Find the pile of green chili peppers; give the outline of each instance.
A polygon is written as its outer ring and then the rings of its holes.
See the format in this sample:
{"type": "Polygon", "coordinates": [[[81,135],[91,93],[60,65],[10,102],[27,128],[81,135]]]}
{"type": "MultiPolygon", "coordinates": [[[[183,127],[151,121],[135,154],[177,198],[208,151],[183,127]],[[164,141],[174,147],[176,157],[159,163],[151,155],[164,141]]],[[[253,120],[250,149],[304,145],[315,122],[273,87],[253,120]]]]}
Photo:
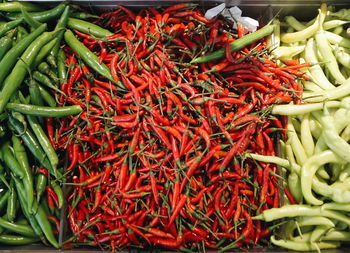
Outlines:
{"type": "MultiPolygon", "coordinates": [[[[57,107],[56,97],[49,93],[50,89],[58,91],[59,85],[66,81],[66,69],[64,55],[60,48],[61,42],[68,22],[71,17],[90,17],[86,14],[78,11],[64,3],[58,5],[52,9],[42,10],[40,6],[29,3],[11,2],[0,3],[0,10],[2,17],[0,24],[0,188],[0,245],[22,245],[40,242],[57,248],[61,247],[58,240],[60,230],[61,211],[64,204],[64,196],[62,190],[64,179],[63,165],[46,133],[44,121],[52,117],[61,117],[78,114],[82,111],[80,106],[57,107]]],[[[79,19],[74,19],[73,25],[81,26],[79,19]]]]}
{"type": "MultiPolygon", "coordinates": [[[[39,5],[23,2],[0,2],[0,24],[0,244],[13,245],[21,245],[41,242],[59,249],[58,235],[60,231],[61,210],[64,206],[64,196],[62,189],[64,182],[63,159],[56,154],[55,150],[43,127],[47,118],[78,114],[82,111],[81,106],[57,107],[57,98],[48,91],[53,90],[60,94],[59,85],[66,82],[67,74],[64,53],[60,47],[63,38],[82,60],[94,70],[111,81],[115,82],[104,66],[98,63],[98,59],[79,43],[67,28],[80,30],[98,38],[111,35],[97,26],[80,19],[94,17],[64,3],[48,10],[43,10],[39,5]]],[[[283,158],[263,156],[256,154],[246,154],[247,157],[264,162],[275,163],[284,168],[287,178],[285,184],[292,195],[284,207],[266,210],[254,218],[268,222],[283,219],[282,234],[271,236],[271,242],[277,246],[300,251],[316,250],[339,247],[340,242],[350,242],[350,96],[350,39],[338,38],[344,34],[342,28],[350,19],[349,11],[329,12],[323,4],[317,18],[307,23],[299,23],[289,16],[286,22],[291,28],[274,40],[283,42],[279,48],[279,58],[298,57],[305,62],[318,57],[329,59],[324,70],[318,64],[310,68],[310,76],[314,76],[313,80],[303,83],[308,92],[304,94],[304,102],[317,102],[312,104],[275,106],[272,113],[289,116],[286,141],[282,142],[283,158]],[[338,40],[340,47],[333,46],[338,40]],[[323,50],[315,50],[316,46],[323,50]]]]}

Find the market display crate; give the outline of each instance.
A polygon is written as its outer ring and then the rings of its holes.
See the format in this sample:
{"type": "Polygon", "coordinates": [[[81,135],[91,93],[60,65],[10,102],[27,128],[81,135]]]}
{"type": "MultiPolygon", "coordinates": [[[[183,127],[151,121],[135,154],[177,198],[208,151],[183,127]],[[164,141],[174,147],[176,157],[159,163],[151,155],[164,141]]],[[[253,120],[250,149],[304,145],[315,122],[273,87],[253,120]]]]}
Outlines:
{"type": "MultiPolygon", "coordinates": [[[[79,5],[97,15],[108,10],[112,10],[118,5],[124,6],[136,11],[145,8],[159,6],[170,6],[176,3],[185,2],[192,2],[196,3],[205,10],[222,3],[225,3],[227,7],[238,6],[242,11],[244,16],[253,18],[259,20],[260,24],[266,24],[271,20],[277,16],[282,20],[284,16],[292,15],[299,20],[304,21],[308,21],[317,16],[321,1],[312,0],[304,1],[297,0],[291,1],[282,1],[272,0],[268,1],[250,0],[206,1],[176,1],[160,0],[158,1],[70,1],[69,3],[75,5],[79,5]]],[[[69,227],[69,223],[67,220],[71,214],[66,205],[66,200],[60,212],[60,227],[58,239],[59,246],[73,234],[69,227]]],[[[0,246],[0,251],[38,252],[53,252],[57,250],[40,244],[33,244],[25,246],[0,246]]],[[[326,2],[329,6],[333,6],[337,9],[346,8],[350,8],[350,4],[348,1],[335,0],[326,2]]],[[[287,252],[273,246],[271,249],[257,248],[250,249],[249,252],[287,252]]],[[[83,246],[82,247],[69,249],[66,251],[79,252],[89,252],[100,249],[97,247],[94,248],[83,246]]],[[[322,250],[322,252],[334,253],[341,252],[348,252],[350,249],[346,248],[340,248],[338,249],[332,249],[322,250]]],[[[63,185],[63,191],[65,198],[68,198],[71,190],[69,184],[73,182],[69,182],[63,185]]],[[[58,1],[35,1],[35,4],[39,2],[46,6],[51,6],[56,5],[58,1]]],[[[276,151],[279,154],[281,147],[279,141],[281,136],[276,134],[275,146],[277,146],[276,151]]],[[[280,205],[283,205],[283,188],[278,186],[280,205]]],[[[149,248],[144,250],[154,251],[167,251],[163,248],[155,247],[155,249],[149,248]]],[[[143,250],[132,248],[127,250],[130,252],[143,252],[143,250]]],[[[278,176],[286,176],[278,170],[278,176]]],[[[68,156],[65,165],[69,167],[68,156]]],[[[272,41],[275,40],[274,34],[271,35],[272,41]]],[[[152,125],[151,121],[148,125],[152,125]]],[[[282,225],[282,233],[284,233],[282,225]]],[[[232,251],[236,251],[234,248],[232,251]]]]}

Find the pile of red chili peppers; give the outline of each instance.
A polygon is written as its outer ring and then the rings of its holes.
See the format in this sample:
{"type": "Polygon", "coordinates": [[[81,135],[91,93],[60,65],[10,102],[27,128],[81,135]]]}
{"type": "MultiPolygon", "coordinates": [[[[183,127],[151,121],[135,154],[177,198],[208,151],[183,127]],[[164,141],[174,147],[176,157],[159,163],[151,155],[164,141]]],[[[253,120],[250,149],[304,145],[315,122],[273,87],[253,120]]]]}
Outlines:
{"type": "Polygon", "coordinates": [[[271,104],[299,101],[298,92],[301,88],[296,83],[296,78],[304,78],[295,66],[280,67],[267,57],[266,41],[262,40],[238,52],[230,53],[228,44],[246,33],[240,25],[235,31],[232,25],[219,19],[211,20],[205,19],[202,12],[189,3],[175,5],[163,10],[153,8],[143,9],[137,15],[128,9],[119,6],[115,11],[103,13],[96,24],[114,31],[115,35],[99,40],[75,30],[77,37],[110,68],[117,85],[90,71],[69,48],[65,47],[69,69],[68,82],[60,87],[68,96],[58,95],[61,105],[79,104],[84,110],[80,115],[61,118],[47,124],[49,134],[57,149],[66,153],[68,158],[67,172],[71,188],[68,199],[68,220],[72,235],[69,241],[89,245],[108,247],[113,250],[124,246],[133,247],[160,247],[199,250],[205,248],[220,248],[224,250],[255,245],[269,234],[269,228],[259,221],[252,221],[251,217],[266,209],[279,206],[279,192],[276,168],[273,164],[259,163],[243,158],[245,152],[275,155],[273,135],[285,126],[284,121],[269,114],[271,104]],[[197,64],[189,64],[194,57],[220,48],[226,48],[226,58],[220,61],[197,64]]]}

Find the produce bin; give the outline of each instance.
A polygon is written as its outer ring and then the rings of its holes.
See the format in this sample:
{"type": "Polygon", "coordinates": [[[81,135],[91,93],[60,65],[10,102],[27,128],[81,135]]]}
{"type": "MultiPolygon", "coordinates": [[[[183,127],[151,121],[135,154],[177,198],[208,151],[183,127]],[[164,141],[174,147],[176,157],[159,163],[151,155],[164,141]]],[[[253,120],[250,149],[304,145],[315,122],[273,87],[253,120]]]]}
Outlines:
{"type": "MultiPolygon", "coordinates": [[[[193,1],[188,0],[182,1],[178,1],[160,0],[156,1],[150,0],[131,0],[127,1],[119,0],[99,0],[93,1],[85,0],[73,1],[69,3],[80,5],[92,10],[94,14],[104,10],[112,9],[117,5],[121,5],[136,9],[154,6],[167,6],[182,2],[193,2],[197,3],[205,9],[224,3],[228,6],[239,6],[243,12],[243,16],[251,17],[260,21],[260,24],[264,24],[276,16],[283,17],[287,15],[292,15],[301,20],[308,20],[317,15],[317,10],[324,1],[320,0],[225,0],[210,1],[205,0],[193,1]]],[[[61,251],[39,244],[24,246],[0,246],[0,252],[56,252],[61,251]]],[[[61,224],[59,238],[60,245],[70,232],[66,220],[67,211],[63,208],[61,212],[61,224]]],[[[328,0],[326,4],[334,6],[338,9],[343,8],[350,8],[350,1],[342,0],[328,0]]],[[[278,253],[287,252],[293,252],[276,248],[268,249],[257,249],[259,248],[246,251],[233,251],[236,252],[274,252],[278,253]]],[[[84,247],[65,250],[65,252],[98,252],[99,248],[84,247]]],[[[127,249],[123,252],[137,253],[135,252],[167,252],[166,250],[152,249],[153,250],[127,249]]],[[[350,252],[350,247],[343,247],[343,248],[331,250],[322,250],[322,252],[329,253],[335,253],[350,252]]],[[[41,3],[48,6],[56,4],[61,1],[39,1],[30,1],[28,2],[41,3]]],[[[62,189],[65,191],[65,187],[62,189]]]]}

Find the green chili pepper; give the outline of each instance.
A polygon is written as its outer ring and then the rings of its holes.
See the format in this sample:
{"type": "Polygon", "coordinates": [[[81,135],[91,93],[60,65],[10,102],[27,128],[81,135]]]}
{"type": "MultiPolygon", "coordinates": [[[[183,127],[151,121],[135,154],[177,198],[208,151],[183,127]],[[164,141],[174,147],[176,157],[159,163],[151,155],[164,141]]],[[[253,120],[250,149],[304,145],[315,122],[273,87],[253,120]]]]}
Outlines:
{"type": "Polygon", "coordinates": [[[61,45],[59,44],[58,43],[58,38],[54,46],[50,52],[50,53],[47,57],[46,59],[49,64],[51,67],[52,68],[57,69],[57,64],[56,60],[57,61],[55,56],[51,55],[51,51],[55,48],[56,45],[61,45]]]}
{"type": "Polygon", "coordinates": [[[322,225],[317,225],[313,230],[311,233],[310,238],[310,242],[314,243],[322,240],[322,236],[327,233],[330,229],[330,227],[322,225]]]}
{"type": "Polygon", "coordinates": [[[24,8],[21,8],[21,10],[22,16],[25,22],[33,29],[34,29],[38,28],[41,24],[40,22],[34,19],[33,18],[24,8]]]}
{"type": "Polygon", "coordinates": [[[17,20],[11,21],[5,24],[0,26],[0,37],[1,37],[5,34],[12,29],[16,27],[20,24],[22,23],[22,19],[17,20]]]}
{"type": "Polygon", "coordinates": [[[73,18],[69,18],[68,20],[68,24],[67,24],[70,29],[74,29],[84,33],[89,34],[98,38],[101,38],[113,35],[113,33],[99,26],[89,22],[82,20],[73,18]]]}
{"type": "Polygon", "coordinates": [[[320,118],[320,122],[323,126],[323,130],[322,134],[324,138],[324,140],[328,147],[335,153],[344,160],[350,162],[349,154],[350,150],[350,145],[344,140],[339,136],[336,125],[334,121],[335,121],[334,117],[330,115],[327,113],[320,118]]]}
{"type": "Polygon", "coordinates": [[[350,218],[338,212],[331,210],[324,210],[321,206],[299,205],[286,205],[279,208],[274,208],[265,210],[260,214],[252,218],[254,220],[263,220],[268,222],[283,218],[289,217],[306,216],[323,216],[329,218],[338,220],[350,225],[350,218]]]}
{"type": "Polygon", "coordinates": [[[79,105],[60,107],[50,107],[38,106],[23,104],[12,103],[8,103],[7,107],[6,108],[10,110],[22,113],[28,115],[44,117],[63,117],[72,115],[80,113],[82,109],[79,105]]]}
{"type": "Polygon", "coordinates": [[[340,246],[340,242],[319,242],[315,243],[307,242],[302,242],[287,240],[279,240],[275,239],[275,235],[271,236],[271,242],[276,245],[282,247],[289,249],[300,251],[310,251],[320,249],[325,249],[336,248],[340,246]]]}
{"type": "Polygon", "coordinates": [[[0,40],[0,61],[4,56],[12,47],[13,42],[13,38],[17,30],[15,29],[7,33],[7,35],[2,37],[0,40]]]}
{"type": "Polygon", "coordinates": [[[0,38],[0,61],[6,53],[12,46],[13,41],[12,38],[6,37],[7,36],[0,38]]]}
{"type": "Polygon", "coordinates": [[[98,19],[99,17],[98,15],[90,14],[92,13],[82,12],[74,12],[70,14],[70,17],[83,20],[88,19],[93,19],[91,18],[98,19]]]}
{"type": "Polygon", "coordinates": [[[323,204],[323,201],[316,198],[314,196],[311,189],[312,187],[312,180],[318,168],[323,165],[327,163],[333,162],[334,163],[342,163],[346,162],[344,161],[333,152],[331,150],[327,150],[319,154],[313,156],[308,159],[302,167],[301,172],[301,187],[303,195],[305,199],[308,203],[316,205],[320,205],[323,204]]]}
{"type": "Polygon", "coordinates": [[[0,210],[4,210],[5,205],[6,206],[10,193],[9,191],[6,191],[4,195],[1,196],[0,201],[0,210]]]}
{"type": "Polygon", "coordinates": [[[38,70],[42,73],[47,75],[50,79],[54,81],[55,84],[58,84],[58,78],[56,74],[51,69],[49,65],[45,62],[41,62],[38,66],[38,70]]]}
{"type": "Polygon", "coordinates": [[[12,138],[13,147],[15,155],[16,158],[21,167],[24,172],[24,178],[23,178],[25,189],[26,189],[28,206],[28,210],[31,210],[34,199],[33,181],[32,174],[28,160],[27,154],[25,149],[20,140],[17,136],[13,135],[12,138]]]}
{"type": "MultiPolygon", "coordinates": [[[[67,25],[68,20],[69,16],[70,7],[68,6],[66,6],[61,16],[56,25],[55,30],[59,30],[66,27],[67,25]]],[[[61,38],[62,40],[63,36],[63,34],[61,38]]],[[[58,49],[57,50],[58,52],[58,49]]]]}
{"type": "MultiPolygon", "coordinates": [[[[274,29],[274,25],[267,25],[262,28],[258,30],[255,32],[248,34],[243,37],[236,40],[230,43],[230,51],[232,52],[237,51],[254,42],[272,33],[274,29]]],[[[191,61],[191,63],[200,63],[213,61],[218,60],[224,57],[225,55],[225,49],[223,48],[216,51],[200,57],[196,58],[191,61]]]]}
{"type": "Polygon", "coordinates": [[[331,186],[326,183],[321,181],[317,176],[314,176],[312,182],[312,190],[318,194],[328,198],[336,202],[342,203],[346,203],[350,201],[350,191],[341,189],[342,188],[338,188],[335,186],[331,186]]]}
{"type": "Polygon", "coordinates": [[[55,172],[51,166],[51,165],[44,151],[43,151],[34,134],[21,123],[18,119],[13,117],[14,116],[10,116],[8,121],[10,128],[14,129],[21,137],[24,142],[24,143],[31,152],[35,158],[39,161],[41,165],[49,170],[51,174],[55,176],[55,172]]]}
{"type": "Polygon", "coordinates": [[[96,72],[105,77],[112,82],[115,83],[115,81],[111,74],[110,69],[104,64],[100,64],[99,61],[98,57],[92,52],[82,43],[75,37],[72,31],[68,30],[67,30],[64,35],[65,40],[69,47],[71,47],[73,51],[79,55],[86,64],[96,71],[96,72]]]}
{"type": "Polygon", "coordinates": [[[27,11],[40,11],[41,9],[39,6],[39,5],[26,2],[10,1],[12,2],[4,2],[0,3],[0,11],[7,12],[20,12],[21,10],[21,8],[23,8],[27,11]]]}
{"type": "Polygon", "coordinates": [[[54,35],[55,34],[51,32],[47,32],[38,37],[25,51],[21,57],[21,61],[17,61],[17,63],[11,72],[11,74],[7,77],[5,81],[2,89],[0,93],[0,113],[3,111],[6,105],[12,94],[16,91],[23,81],[28,72],[32,66],[35,58],[42,47],[44,45],[50,40],[51,40],[54,35]]]}
{"type": "Polygon", "coordinates": [[[48,63],[52,66],[52,67],[57,68],[56,59],[60,46],[64,33],[63,27],[65,29],[68,21],[70,7],[68,6],[67,5],[64,11],[61,16],[56,25],[55,30],[59,30],[62,29],[57,35],[57,41],[53,48],[51,49],[50,53],[47,58],[48,63]]]}
{"type": "Polygon", "coordinates": [[[14,223],[13,222],[9,222],[2,218],[0,218],[0,226],[12,232],[14,232],[21,235],[33,238],[33,237],[35,234],[35,233],[31,227],[27,225],[23,225],[14,223]]]}
{"type": "MultiPolygon", "coordinates": [[[[27,127],[27,122],[24,115],[18,112],[12,112],[11,116],[13,117],[17,120],[23,125],[24,129],[28,128],[27,127]]],[[[11,130],[15,130],[16,129],[10,128],[11,130]]],[[[20,100],[18,99],[15,101],[17,102],[20,100]]],[[[24,133],[23,131],[20,135],[24,133]]],[[[9,114],[8,116],[10,116],[9,114]]]]}
{"type": "Polygon", "coordinates": [[[42,73],[38,71],[34,71],[32,75],[34,76],[32,77],[40,83],[43,84],[53,90],[57,92],[65,95],[59,88],[55,86],[49,77],[42,73]]]}
{"type": "Polygon", "coordinates": [[[300,175],[301,166],[296,163],[289,160],[274,156],[269,156],[261,155],[257,154],[247,153],[246,156],[255,160],[268,163],[274,163],[289,170],[289,171],[294,172],[299,175],[300,175]]]}
{"type": "Polygon", "coordinates": [[[298,227],[300,228],[306,226],[310,226],[321,225],[329,227],[329,228],[334,227],[335,227],[335,224],[329,219],[325,217],[320,216],[316,216],[314,217],[299,217],[295,219],[297,220],[290,220],[285,227],[284,231],[286,236],[286,238],[292,238],[294,234],[294,230],[298,227]]]}
{"type": "Polygon", "coordinates": [[[46,216],[50,216],[51,215],[49,207],[47,202],[47,198],[48,197],[44,196],[39,203],[41,203],[43,209],[46,215],[46,216]]]}
{"type": "Polygon", "coordinates": [[[45,190],[47,183],[47,178],[44,174],[40,173],[36,176],[36,189],[37,197],[37,201],[40,202],[40,199],[42,195],[45,191],[45,190]]]}
{"type": "Polygon", "coordinates": [[[58,248],[59,248],[58,242],[57,241],[53,233],[53,231],[50,223],[48,220],[44,210],[40,204],[38,207],[35,217],[43,232],[48,241],[50,242],[53,247],[58,248]]]}
{"type": "Polygon", "coordinates": [[[22,41],[25,37],[29,35],[28,31],[22,26],[19,26],[15,29],[17,29],[17,35],[15,44],[17,44],[22,41]]]}
{"type": "Polygon", "coordinates": [[[43,46],[35,59],[33,66],[37,66],[42,62],[45,57],[47,57],[50,52],[55,45],[58,41],[58,38],[55,38],[52,40],[44,46],[43,46]]]}
{"type": "Polygon", "coordinates": [[[328,59],[325,63],[326,68],[330,71],[330,73],[333,77],[337,83],[343,84],[346,80],[346,79],[342,74],[339,69],[339,67],[336,59],[333,53],[333,51],[329,42],[323,30],[319,30],[316,34],[315,36],[315,40],[319,50],[319,53],[322,55],[323,59],[328,59]]]}
{"type": "MultiPolygon", "coordinates": [[[[55,19],[64,11],[66,4],[64,3],[62,3],[53,8],[54,9],[38,12],[32,12],[28,14],[34,19],[40,22],[46,22],[50,20],[55,19]]],[[[11,13],[7,15],[6,14],[6,18],[11,19],[9,20],[14,20],[18,19],[22,17],[22,14],[20,13],[11,13]]]]}
{"type": "Polygon", "coordinates": [[[350,212],[350,204],[348,203],[327,203],[322,206],[323,209],[336,210],[347,212],[350,212]]]}
{"type": "Polygon", "coordinates": [[[41,106],[45,105],[42,97],[40,93],[39,85],[37,81],[33,79],[30,79],[28,82],[29,91],[31,102],[31,104],[41,106]]]}
{"type": "Polygon", "coordinates": [[[50,182],[52,187],[56,194],[58,199],[58,207],[59,209],[62,208],[64,200],[64,197],[62,189],[60,185],[55,181],[52,181],[50,182]]]}
{"type": "Polygon", "coordinates": [[[5,184],[8,189],[10,189],[10,186],[5,177],[5,170],[1,164],[0,162],[0,180],[5,184]]]}
{"type": "Polygon", "coordinates": [[[298,164],[303,165],[305,162],[307,158],[307,155],[305,150],[300,140],[298,134],[297,136],[296,130],[290,117],[288,118],[287,131],[288,137],[291,141],[291,146],[298,164]]]}
{"type": "Polygon", "coordinates": [[[346,242],[350,241],[350,232],[344,231],[333,230],[324,235],[322,239],[326,241],[330,240],[331,241],[342,241],[346,242]]]}
{"type": "Polygon", "coordinates": [[[27,237],[15,235],[5,234],[1,235],[0,236],[0,243],[6,245],[24,245],[31,244],[40,240],[39,238],[35,237],[27,237]]]}
{"type": "MultiPolygon", "coordinates": [[[[17,192],[18,193],[18,197],[23,214],[24,214],[35,233],[41,240],[41,241],[45,242],[45,238],[41,229],[38,223],[35,218],[31,212],[29,212],[27,202],[26,204],[25,192],[22,183],[19,181],[14,177],[13,178],[14,182],[15,180],[17,192]]],[[[37,206],[37,204],[35,201],[33,207],[33,208],[36,213],[37,206]]]]}
{"type": "MultiPolygon", "coordinates": [[[[24,96],[22,92],[19,90],[18,93],[19,102],[25,104],[29,104],[30,102],[30,96],[24,96]]],[[[17,103],[17,102],[18,101],[14,102],[17,103]]]]}
{"type": "Polygon", "coordinates": [[[14,174],[15,175],[22,179],[24,176],[24,172],[20,165],[14,156],[11,150],[10,143],[11,142],[7,141],[3,143],[0,148],[0,158],[3,160],[6,165],[14,174]]]}
{"type": "Polygon", "coordinates": [[[342,182],[344,182],[348,177],[349,179],[350,173],[350,164],[347,164],[343,169],[340,174],[338,179],[342,182]]]}
{"type": "Polygon", "coordinates": [[[301,184],[299,176],[294,172],[292,172],[288,177],[288,187],[296,203],[302,203],[303,197],[302,191],[301,188],[301,184]]]}
{"type": "Polygon", "coordinates": [[[43,86],[38,85],[38,86],[40,93],[40,94],[42,98],[47,104],[48,106],[52,107],[56,107],[57,104],[56,101],[49,92],[42,87],[43,86]]]}
{"type": "Polygon", "coordinates": [[[58,76],[61,84],[65,82],[66,82],[67,78],[67,68],[65,63],[66,61],[66,56],[63,50],[61,49],[59,49],[57,59],[58,76]]]}
{"type": "MultiPolygon", "coordinates": [[[[329,81],[320,65],[316,64],[309,68],[312,79],[315,83],[323,89],[332,89],[336,87],[329,81]]],[[[313,38],[310,38],[307,42],[305,49],[305,60],[308,62],[318,62],[317,54],[318,50],[316,43],[315,43],[313,38]]]]}
{"type": "Polygon", "coordinates": [[[17,194],[14,186],[14,182],[15,181],[11,180],[10,185],[10,194],[8,199],[7,204],[6,216],[8,221],[12,222],[15,220],[17,211],[16,205],[17,203],[17,194]]]}
{"type": "MultiPolygon", "coordinates": [[[[2,66],[0,70],[0,83],[2,83],[5,78],[14,65],[18,60],[17,58],[23,53],[36,38],[46,30],[47,26],[46,24],[43,24],[34,31],[27,36],[23,38],[9,51],[7,53],[1,61],[0,64],[2,66]]],[[[19,26],[18,29],[18,34],[20,34],[27,31],[21,26],[19,26]]]]}
{"type": "Polygon", "coordinates": [[[38,122],[35,116],[27,115],[27,118],[30,125],[40,144],[42,148],[46,154],[49,160],[54,171],[57,169],[58,161],[58,157],[50,141],[41,126],[38,122]]]}

